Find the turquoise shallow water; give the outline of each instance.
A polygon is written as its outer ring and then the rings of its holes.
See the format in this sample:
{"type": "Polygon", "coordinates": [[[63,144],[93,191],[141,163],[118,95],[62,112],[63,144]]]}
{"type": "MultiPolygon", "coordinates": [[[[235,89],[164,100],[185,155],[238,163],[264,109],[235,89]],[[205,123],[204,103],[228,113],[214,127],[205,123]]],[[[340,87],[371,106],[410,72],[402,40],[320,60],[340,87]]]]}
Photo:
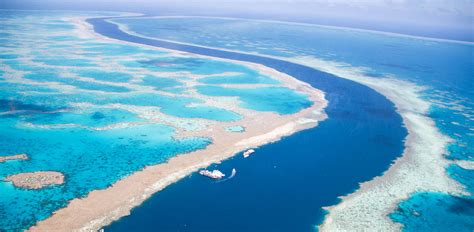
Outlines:
{"type": "Polygon", "coordinates": [[[315,128],[309,129],[257,149],[257,155],[252,155],[250,159],[245,159],[239,156],[214,166],[227,174],[234,168],[238,169],[237,176],[215,182],[198,175],[192,175],[156,194],[141,206],[134,209],[132,214],[105,228],[112,231],[153,230],[157,228],[173,231],[240,231],[244,230],[277,231],[303,231],[314,230],[317,224],[321,223],[326,212],[321,207],[338,203],[338,197],[352,192],[359,186],[359,182],[367,181],[383,172],[403,150],[403,140],[407,134],[400,117],[395,111],[394,105],[383,96],[367,87],[312,68],[280,60],[259,56],[179,44],[131,35],[120,30],[117,26],[102,19],[88,19],[97,33],[116,39],[210,56],[262,64],[285,73],[309,84],[325,92],[329,105],[325,108],[328,118],[315,128]],[[213,220],[210,224],[208,215],[213,215],[213,220]]]}
{"type": "Polygon", "coordinates": [[[30,123],[38,125],[47,125],[62,124],[71,124],[89,127],[102,127],[112,125],[117,123],[126,122],[140,122],[145,120],[139,118],[134,114],[128,111],[121,110],[117,109],[88,109],[83,111],[69,112],[48,113],[44,114],[25,114],[23,120],[30,123]]]}
{"type": "Polygon", "coordinates": [[[263,76],[258,75],[258,76],[241,75],[237,75],[235,76],[211,77],[208,77],[200,79],[199,81],[206,84],[278,84],[279,82],[273,79],[263,76]]]}
{"type": "Polygon", "coordinates": [[[127,82],[131,80],[133,76],[130,73],[113,72],[102,71],[97,69],[81,69],[76,71],[79,76],[92,78],[98,80],[104,81],[119,82],[127,82]]]}
{"type": "Polygon", "coordinates": [[[143,85],[151,86],[158,90],[169,91],[176,91],[179,87],[183,86],[183,83],[175,79],[169,78],[155,77],[157,76],[147,75],[149,76],[145,76],[142,80],[143,85]]]}
{"type": "Polygon", "coordinates": [[[12,187],[10,183],[0,182],[0,188],[9,190],[0,199],[0,213],[3,217],[0,221],[0,227],[6,230],[15,230],[27,227],[36,221],[47,217],[57,208],[65,206],[67,200],[85,195],[92,190],[105,188],[117,180],[147,165],[159,163],[176,154],[204,148],[210,141],[205,138],[189,138],[178,140],[173,139],[174,129],[164,125],[144,126],[138,126],[122,129],[117,129],[102,131],[94,131],[78,129],[36,129],[19,127],[14,117],[2,118],[0,143],[3,154],[10,154],[27,153],[31,158],[26,161],[11,161],[0,164],[0,175],[4,176],[21,172],[42,171],[61,171],[65,176],[67,181],[64,185],[37,190],[24,190],[12,187]]]}
{"type": "Polygon", "coordinates": [[[36,81],[43,82],[57,82],[65,84],[76,87],[80,89],[87,90],[97,91],[114,92],[118,93],[123,92],[129,92],[131,89],[121,86],[116,86],[107,84],[95,83],[92,82],[79,80],[75,78],[62,78],[60,73],[56,72],[52,72],[48,70],[47,72],[39,71],[35,71],[31,73],[24,75],[24,78],[36,81]]]}
{"type": "Polygon", "coordinates": [[[245,108],[261,111],[272,111],[281,114],[290,114],[295,113],[303,109],[311,106],[312,102],[308,100],[306,95],[292,91],[286,88],[276,87],[264,87],[248,89],[243,89],[229,88],[214,86],[198,86],[197,91],[202,94],[212,96],[237,96],[241,102],[241,106],[245,108]]]}
{"type": "MultiPolygon", "coordinates": [[[[174,139],[175,128],[159,124],[116,128],[100,132],[80,127],[38,128],[28,124],[50,126],[65,123],[74,123],[88,127],[99,127],[122,123],[140,123],[144,121],[131,111],[102,108],[107,104],[123,104],[134,107],[145,106],[159,108],[164,114],[181,118],[203,118],[216,121],[237,121],[242,117],[232,112],[203,104],[201,100],[192,97],[169,96],[162,92],[177,94],[185,93],[187,89],[180,84],[190,80],[186,75],[217,75],[197,80],[202,84],[208,84],[197,88],[209,95],[238,96],[245,108],[284,114],[303,108],[309,103],[304,96],[278,87],[247,89],[224,87],[218,85],[241,83],[278,85],[276,81],[238,64],[192,57],[182,57],[131,45],[107,43],[71,36],[70,30],[75,26],[58,18],[61,13],[1,12],[0,24],[5,32],[0,36],[1,62],[0,79],[0,130],[7,133],[0,135],[0,154],[28,153],[32,159],[25,161],[12,161],[0,164],[0,177],[24,171],[51,170],[62,171],[66,176],[66,184],[37,191],[28,191],[15,188],[10,183],[0,182],[0,229],[18,230],[48,216],[56,209],[65,205],[67,200],[87,194],[90,190],[103,188],[146,165],[162,162],[178,153],[204,148],[210,141],[205,138],[174,139]],[[179,73],[179,79],[149,72],[168,72],[179,73]],[[23,78],[21,83],[12,82],[15,73],[23,78]],[[153,88],[156,92],[142,92],[141,86],[153,88]],[[102,82],[85,81],[80,77],[95,79],[102,82]],[[92,103],[94,106],[75,106],[81,103],[92,103]],[[45,51],[54,56],[41,57],[45,51]],[[45,81],[58,83],[45,85],[45,81]],[[42,83],[37,86],[30,80],[42,83]]],[[[470,82],[472,75],[472,46],[440,43],[362,34],[349,31],[309,29],[305,27],[274,25],[264,27],[266,31],[261,34],[251,33],[258,24],[232,21],[237,27],[230,27],[227,21],[213,20],[169,21],[164,26],[157,22],[147,23],[147,33],[153,33],[153,27],[160,27],[160,37],[207,45],[288,57],[307,55],[369,68],[364,73],[374,77],[389,75],[429,87],[422,95],[435,104],[430,113],[443,133],[455,138],[447,156],[452,159],[472,160],[472,94],[470,82]],[[233,28],[232,37],[221,37],[231,33],[226,28],[233,28]],[[190,38],[199,30],[201,38],[190,38]]],[[[305,228],[274,221],[284,211],[294,212],[287,219],[303,218],[308,226],[323,214],[318,206],[306,211],[297,211],[311,204],[305,200],[331,202],[328,192],[313,192],[309,189],[296,193],[288,188],[267,188],[265,184],[274,179],[258,173],[264,170],[269,173],[276,169],[288,173],[308,174],[318,170],[341,166],[332,177],[329,170],[311,176],[315,187],[345,183],[359,175],[358,168],[375,170],[369,177],[381,172],[377,165],[365,166],[349,154],[358,154],[376,163],[384,161],[390,162],[391,157],[371,156],[398,146],[382,132],[395,129],[371,118],[372,127],[361,131],[362,124],[372,113],[380,120],[396,118],[384,104],[364,105],[365,101],[356,98],[347,108],[337,108],[339,97],[330,91],[331,116],[346,120],[347,125],[336,120],[321,124],[323,134],[316,130],[261,150],[273,155],[273,160],[263,156],[258,162],[258,170],[242,161],[242,171],[250,174],[238,180],[241,185],[253,186],[253,191],[246,192],[241,200],[215,203],[216,197],[227,196],[243,189],[235,189],[229,180],[225,186],[206,182],[198,176],[189,179],[191,189],[207,186],[200,194],[178,199],[178,193],[188,189],[185,184],[177,185],[153,201],[175,210],[180,214],[170,214],[166,207],[156,215],[172,223],[174,215],[190,219],[194,224],[192,212],[218,208],[226,212],[231,208],[248,208],[256,204],[261,206],[260,216],[267,210],[275,214],[261,218],[260,223],[284,224],[278,229],[305,228]],[[253,198],[255,192],[283,196],[276,205],[270,199],[260,200],[253,198]],[[338,143],[341,138],[331,134],[344,131],[356,138],[342,146],[338,143]],[[301,147],[301,154],[312,154],[302,157],[294,153],[294,159],[288,160],[286,152],[289,147],[301,147]],[[194,209],[195,198],[212,204],[194,209]],[[178,212],[175,202],[186,203],[186,213],[178,212]],[[361,149],[348,152],[345,147],[357,146],[361,149]],[[316,153],[307,144],[322,148],[316,153]],[[211,188],[214,195],[206,195],[211,188]],[[281,202],[291,202],[292,207],[281,202]],[[375,146],[366,148],[367,143],[375,146]]],[[[472,198],[433,193],[418,193],[402,204],[391,216],[393,220],[403,223],[406,231],[427,231],[435,226],[442,231],[453,229],[471,231],[473,226],[472,198]],[[446,223],[441,223],[439,218],[446,218],[446,223]]],[[[446,170],[472,193],[472,171],[453,165],[446,170]]],[[[295,188],[309,185],[306,181],[283,175],[279,180],[295,188]]],[[[357,92],[356,87],[346,88],[341,84],[335,92],[348,92],[355,91],[354,95],[378,99],[366,90],[357,92]]],[[[224,228],[234,222],[235,218],[224,218],[216,223],[224,228]]],[[[346,193],[340,186],[334,187],[336,195],[346,193]]],[[[297,69],[294,74],[305,73],[304,69],[297,69]]],[[[223,166],[229,170],[235,164],[231,163],[223,166]]]]}
{"type": "Polygon", "coordinates": [[[455,197],[444,194],[432,193],[417,193],[410,198],[410,200],[402,202],[399,206],[399,209],[391,215],[393,221],[405,224],[404,231],[448,231],[467,232],[471,231],[474,226],[474,222],[472,219],[474,215],[474,200],[471,198],[455,197]]]}
{"type": "MultiPolygon", "coordinates": [[[[126,24],[131,31],[144,36],[200,45],[295,59],[295,60],[316,58],[341,64],[340,69],[357,68],[364,75],[376,78],[390,77],[408,81],[427,88],[420,93],[424,99],[432,103],[429,115],[436,123],[441,132],[453,139],[446,154],[447,159],[474,161],[474,93],[471,88],[474,75],[474,46],[470,44],[461,44],[393,36],[341,29],[336,29],[312,26],[252,21],[203,18],[138,18],[136,19],[118,19],[113,21],[126,24]]],[[[391,217],[396,221],[404,224],[405,231],[429,231],[430,227],[421,225],[435,225],[442,231],[448,231],[454,223],[457,229],[473,231],[474,213],[455,206],[460,204],[471,205],[472,196],[458,197],[436,193],[419,193],[401,204],[391,217]],[[418,216],[408,208],[419,204],[421,198],[424,206],[431,207],[436,213],[421,209],[418,216]],[[441,224],[438,217],[448,217],[450,223],[441,224]],[[451,206],[451,210],[445,210],[451,206]]],[[[447,172],[455,179],[460,181],[472,195],[472,178],[467,178],[473,173],[456,166],[457,168],[448,167],[447,172]]]]}
{"type": "Polygon", "coordinates": [[[32,60],[41,64],[51,65],[54,66],[63,66],[82,67],[93,67],[94,65],[90,60],[84,59],[74,59],[63,57],[55,57],[53,58],[40,58],[32,60]]]}
{"type": "Polygon", "coordinates": [[[226,72],[241,72],[245,73],[250,72],[253,74],[255,71],[249,69],[241,65],[225,62],[214,60],[198,58],[172,57],[164,57],[160,58],[135,61],[132,65],[142,66],[156,70],[175,71],[183,72],[184,71],[190,72],[194,74],[199,74],[203,75],[208,74],[220,74],[226,72]]]}
{"type": "Polygon", "coordinates": [[[241,126],[230,126],[225,128],[227,129],[225,130],[232,132],[244,132],[245,130],[245,128],[241,126]]]}
{"type": "MultiPolygon", "coordinates": [[[[241,120],[243,116],[225,109],[206,104],[204,100],[186,93],[195,89],[184,83],[194,81],[189,75],[201,75],[204,79],[210,74],[216,74],[216,78],[231,73],[250,84],[263,83],[279,86],[279,81],[261,75],[256,71],[238,64],[182,55],[178,57],[171,53],[132,45],[101,41],[76,34],[76,25],[66,20],[74,15],[92,17],[98,14],[47,12],[0,11],[0,84],[0,156],[28,153],[29,160],[0,162],[0,180],[11,174],[39,171],[57,171],[65,174],[65,184],[37,190],[28,190],[16,188],[9,182],[0,181],[0,231],[20,231],[49,216],[56,210],[66,205],[69,200],[85,196],[91,191],[104,188],[146,166],[164,162],[175,155],[205,148],[212,141],[207,137],[195,137],[175,138],[177,131],[175,127],[150,120],[142,115],[152,115],[156,119],[169,117],[191,123],[193,119],[205,119],[212,123],[241,120]]],[[[266,107],[275,112],[281,111],[264,96],[254,96],[253,101],[263,107],[254,110],[267,111],[266,107]]],[[[287,93],[286,100],[307,101],[306,97],[282,87],[276,87],[287,93]]],[[[224,77],[222,83],[233,81],[224,77]]]]}

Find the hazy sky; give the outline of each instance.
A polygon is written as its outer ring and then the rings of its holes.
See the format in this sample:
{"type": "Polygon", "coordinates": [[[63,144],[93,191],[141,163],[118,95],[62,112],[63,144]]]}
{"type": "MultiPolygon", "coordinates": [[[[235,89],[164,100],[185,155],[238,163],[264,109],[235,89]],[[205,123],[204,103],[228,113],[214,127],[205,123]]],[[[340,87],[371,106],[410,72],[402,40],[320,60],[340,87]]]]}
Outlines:
{"type": "Polygon", "coordinates": [[[105,10],[141,12],[152,14],[169,15],[200,15],[240,17],[296,21],[380,30],[419,35],[474,41],[474,0],[84,0],[80,1],[74,0],[0,0],[0,8],[38,9],[105,10]]]}

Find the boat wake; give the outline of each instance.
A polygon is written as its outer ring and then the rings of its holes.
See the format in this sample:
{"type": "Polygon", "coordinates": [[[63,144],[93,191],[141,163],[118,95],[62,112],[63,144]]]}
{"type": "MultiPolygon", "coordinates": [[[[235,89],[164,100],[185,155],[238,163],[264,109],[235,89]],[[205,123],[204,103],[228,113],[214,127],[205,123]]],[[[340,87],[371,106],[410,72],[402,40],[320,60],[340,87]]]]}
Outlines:
{"type": "Polygon", "coordinates": [[[217,183],[222,182],[232,179],[236,174],[236,170],[237,169],[233,168],[230,176],[224,179],[222,179],[215,182],[217,183]]]}

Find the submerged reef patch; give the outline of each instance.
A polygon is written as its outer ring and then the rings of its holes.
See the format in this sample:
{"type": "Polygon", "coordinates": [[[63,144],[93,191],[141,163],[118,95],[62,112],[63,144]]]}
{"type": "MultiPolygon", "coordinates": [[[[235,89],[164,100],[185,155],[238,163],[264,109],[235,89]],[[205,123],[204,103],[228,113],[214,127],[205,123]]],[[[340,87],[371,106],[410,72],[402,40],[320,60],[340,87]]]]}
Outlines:
{"type": "MultiPolygon", "coordinates": [[[[300,117],[316,117],[324,120],[324,114],[310,114],[316,109],[321,111],[325,104],[310,109],[313,105],[307,94],[313,94],[314,98],[324,102],[323,95],[315,89],[306,94],[288,87],[301,84],[280,80],[276,72],[262,72],[251,65],[158,49],[112,40],[104,39],[96,34],[82,21],[84,17],[104,16],[102,13],[21,12],[0,10],[5,20],[0,21],[0,26],[8,36],[0,36],[0,64],[0,154],[28,153],[28,159],[20,162],[0,162],[0,192],[0,228],[14,231],[27,229],[52,215],[56,211],[65,207],[77,198],[87,198],[94,191],[109,191],[115,184],[159,165],[164,165],[178,157],[185,160],[171,166],[188,175],[195,167],[209,164],[234,155],[239,150],[216,149],[220,145],[236,149],[232,144],[248,136],[264,135],[283,125],[285,129],[270,133],[268,141],[273,141],[299,130],[317,125],[314,119],[310,125],[302,123],[292,123],[300,117]],[[212,78],[221,78],[222,84],[246,82],[246,90],[231,89],[231,95],[237,95],[244,102],[241,106],[235,105],[234,99],[223,95],[201,94],[197,86],[205,82],[215,82],[212,78]],[[258,120],[271,119],[269,123],[259,127],[249,118],[258,120]],[[264,89],[253,85],[272,84],[272,88],[264,89]],[[225,128],[230,128],[241,133],[228,133],[225,128]],[[267,111],[284,114],[288,117],[275,114],[268,115],[267,111]],[[230,127],[238,123],[242,128],[230,127]],[[215,150],[206,154],[209,147],[215,150]]],[[[131,197],[139,200],[145,190],[155,189],[156,180],[147,185],[134,188],[138,193],[131,197]]],[[[134,184],[147,183],[160,175],[149,175],[134,184]]],[[[177,178],[171,168],[157,172],[170,174],[163,179],[177,178]]],[[[133,201],[126,199],[125,210],[133,201]]],[[[20,156],[2,159],[24,158],[20,156]]]]}

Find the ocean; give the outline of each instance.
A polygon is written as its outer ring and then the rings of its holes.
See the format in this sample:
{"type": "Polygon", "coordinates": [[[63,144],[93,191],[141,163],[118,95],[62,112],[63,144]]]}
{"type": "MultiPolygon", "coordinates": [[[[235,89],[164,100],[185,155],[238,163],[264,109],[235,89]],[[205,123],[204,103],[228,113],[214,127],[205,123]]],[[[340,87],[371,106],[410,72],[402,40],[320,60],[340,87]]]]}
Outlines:
{"type": "Polygon", "coordinates": [[[321,207],[338,203],[338,197],[353,192],[360,182],[369,180],[383,172],[403,152],[403,140],[407,133],[402,124],[401,118],[395,111],[394,105],[379,93],[367,87],[306,66],[262,56],[238,53],[156,40],[134,36],[119,31],[116,26],[99,19],[91,19],[87,22],[94,24],[96,32],[113,38],[161,47],[218,57],[253,62],[265,65],[304,81],[325,92],[329,105],[325,110],[329,118],[321,123],[317,128],[304,131],[276,143],[260,147],[249,161],[243,160],[238,157],[222,163],[216,167],[230,172],[231,168],[236,168],[238,174],[228,181],[215,183],[196,174],[169,187],[151,198],[142,205],[132,210],[132,214],[105,228],[106,231],[151,230],[162,227],[168,230],[189,231],[200,230],[213,231],[254,229],[268,231],[305,231],[313,229],[322,222],[326,212],[321,207]],[[200,185],[210,186],[204,188],[200,185]]]}
{"type": "Polygon", "coordinates": [[[311,105],[305,95],[281,86],[279,81],[240,64],[210,58],[221,58],[262,64],[297,78],[324,92],[329,105],[325,109],[328,118],[315,127],[260,147],[247,159],[240,154],[209,168],[222,170],[228,177],[235,167],[236,175],[216,182],[195,173],[155,194],[125,217],[106,227],[106,231],[152,231],[158,229],[170,231],[301,231],[316,230],[328,212],[323,207],[340,203],[340,197],[358,190],[359,184],[382,175],[404,151],[407,129],[395,105],[381,93],[359,82],[338,77],[336,73],[349,72],[383,83],[395,80],[410,84],[402,87],[415,88],[421,100],[431,105],[426,115],[436,123],[436,128],[450,140],[444,157],[453,162],[444,168],[451,178],[459,182],[464,188],[466,195],[419,191],[400,203],[389,216],[392,221],[402,224],[405,231],[471,231],[474,227],[473,170],[473,123],[474,119],[472,82],[474,62],[473,44],[442,41],[310,25],[230,19],[178,17],[87,19],[98,34],[119,40],[114,41],[98,39],[79,31],[74,20],[97,17],[118,16],[114,13],[81,13],[2,11],[0,18],[0,64],[0,144],[1,155],[27,153],[31,159],[0,163],[0,179],[19,172],[58,171],[65,175],[67,183],[38,190],[18,189],[8,182],[0,182],[0,228],[9,231],[22,230],[50,216],[56,210],[66,206],[69,200],[85,196],[95,189],[103,189],[146,166],[162,163],[179,154],[206,148],[212,141],[206,137],[174,137],[182,130],[192,131],[202,129],[201,122],[233,124],[225,129],[230,133],[246,131],[238,123],[244,116],[230,110],[206,104],[204,100],[188,95],[191,90],[209,98],[234,97],[240,100],[238,107],[259,112],[272,112],[282,116],[296,112],[311,105]],[[245,89],[227,87],[233,84],[264,85],[245,89]],[[175,50],[157,50],[141,45],[147,45],[175,50]],[[328,64],[332,69],[318,69],[328,64]],[[194,76],[204,77],[194,82],[194,76]],[[206,55],[198,58],[192,54],[206,55]]]}
{"type": "MultiPolygon", "coordinates": [[[[269,96],[278,95],[279,100],[270,102],[266,96],[256,96],[252,89],[219,89],[224,94],[231,94],[243,99],[241,108],[254,110],[256,115],[260,112],[270,112],[283,115],[299,111],[312,105],[307,95],[285,87],[278,81],[240,64],[150,48],[97,38],[88,34],[75,20],[116,14],[98,13],[23,11],[1,11],[0,16],[0,54],[0,155],[5,156],[20,154],[28,154],[28,160],[12,160],[0,163],[0,179],[23,172],[49,171],[61,172],[65,177],[65,183],[36,190],[17,188],[10,182],[0,181],[0,231],[21,231],[51,216],[53,212],[66,206],[70,200],[84,197],[92,191],[108,188],[114,183],[148,166],[160,164],[177,155],[203,149],[212,143],[212,139],[205,136],[180,136],[180,131],[200,130],[221,123],[237,127],[244,115],[205,102],[221,92],[211,92],[204,99],[188,93],[193,90],[194,76],[203,77],[202,88],[207,87],[206,82],[215,82],[214,77],[222,75],[229,79],[229,73],[237,73],[239,80],[250,85],[265,83],[269,96]],[[281,102],[294,102],[299,104],[285,105],[281,102]]],[[[213,86],[217,87],[228,82],[224,81],[213,86]]]]}
{"type": "MultiPolygon", "coordinates": [[[[157,38],[161,40],[156,46],[164,45],[195,52],[228,57],[262,63],[288,73],[313,85],[327,92],[329,103],[329,119],[314,131],[324,130],[325,124],[338,119],[333,114],[343,109],[355,109],[346,107],[331,108],[331,104],[339,104],[343,99],[331,99],[332,92],[352,92],[354,88],[347,83],[347,89],[328,90],[316,74],[309,75],[299,70],[304,68],[268,60],[268,56],[307,63],[322,61],[336,64],[340,70],[354,70],[363,75],[372,78],[379,78],[380,82],[390,79],[406,81],[420,88],[419,94],[423,100],[430,103],[428,116],[434,120],[438,129],[451,139],[445,155],[446,159],[453,161],[452,165],[445,167],[448,174],[464,186],[469,195],[454,196],[444,193],[420,192],[399,204],[398,208],[389,215],[392,220],[402,224],[405,231],[444,231],[454,228],[458,231],[471,231],[474,227],[474,221],[472,191],[473,182],[471,177],[474,171],[467,165],[463,166],[463,161],[473,161],[474,157],[474,119],[472,80],[474,73],[474,46],[469,43],[440,41],[433,39],[424,39],[347,29],[298,24],[217,18],[169,17],[146,18],[114,19],[109,21],[121,24],[121,28],[134,35],[149,39],[157,38]],[[165,42],[176,42],[181,44],[169,45],[165,42]],[[232,54],[231,51],[242,52],[247,54],[232,54]],[[439,221],[440,216],[447,220],[439,221]]],[[[144,223],[144,214],[151,215],[171,210],[169,206],[161,207],[160,202],[173,202],[180,194],[172,189],[182,189],[184,185],[193,186],[199,177],[193,176],[158,194],[143,206],[136,209],[129,218],[126,218],[109,227],[117,230],[132,225],[137,221],[144,223]]],[[[270,197],[261,197],[258,203],[272,205],[269,219],[259,228],[273,230],[284,230],[303,223],[297,220],[293,221],[289,218],[306,207],[290,207],[293,201],[287,203],[281,199],[275,200],[270,197]],[[279,212],[280,217],[270,216],[279,212]],[[281,226],[288,223],[288,227],[281,226]]],[[[251,203],[241,208],[232,207],[232,211],[238,213],[225,212],[228,207],[221,208],[208,201],[195,200],[199,203],[192,203],[192,196],[186,194],[183,199],[189,199],[189,204],[211,205],[221,213],[213,214],[212,218],[218,220],[231,214],[234,220],[246,219],[237,224],[241,226],[254,224],[249,218],[261,219],[262,211],[250,217],[251,203]]],[[[320,188],[328,192],[332,191],[326,185],[318,185],[318,177],[307,178],[302,175],[313,172],[331,179],[327,169],[316,168],[298,175],[305,180],[305,187],[292,187],[305,194],[298,195],[306,200],[304,205],[311,205],[315,195],[321,195],[321,191],[307,189],[320,188]]],[[[303,222],[308,228],[321,222],[321,206],[333,204],[334,200],[308,207],[313,221],[309,220],[303,222]]],[[[276,167],[273,172],[268,170],[249,177],[240,171],[235,178],[260,178],[269,174],[267,178],[289,174],[289,169],[279,173],[276,167]]],[[[188,220],[179,221],[167,220],[165,224],[159,224],[157,217],[153,222],[160,226],[184,225],[192,227],[191,215],[198,215],[198,210],[191,212],[188,220]]],[[[308,132],[302,132],[276,144],[266,146],[260,149],[269,152],[268,157],[276,153],[272,148],[308,132]]],[[[344,147],[347,156],[360,156],[344,142],[342,136],[337,138],[344,147]]],[[[285,153],[304,153],[304,145],[295,146],[289,145],[285,153]]],[[[309,164],[319,167],[310,161],[316,158],[307,154],[303,159],[305,163],[296,165],[295,170],[309,164]]],[[[278,189],[279,183],[262,181],[259,185],[266,185],[266,189],[278,189]]],[[[259,191],[252,188],[245,195],[254,195],[263,196],[264,190],[259,191]]],[[[335,195],[343,195],[354,190],[358,186],[354,185],[335,195]]],[[[374,161],[372,157],[358,164],[365,167],[374,161]]],[[[380,133],[383,137],[396,131],[392,128],[386,127],[387,131],[380,133]]],[[[365,115],[354,118],[359,124],[370,116],[365,115]]],[[[229,229],[233,226],[217,225],[213,229],[229,229]]],[[[387,139],[377,141],[395,144],[400,141],[387,139]]],[[[324,135],[343,132],[340,130],[330,129],[324,135]]],[[[313,148],[312,154],[318,154],[323,145],[313,148]]],[[[365,179],[381,173],[365,173],[365,179]]],[[[222,164],[231,166],[239,161],[229,161],[222,164]]],[[[213,195],[220,191],[213,188],[207,194],[213,195]]],[[[387,153],[377,149],[374,151],[380,156],[387,153]]],[[[323,136],[319,136],[309,144],[313,145],[323,136]]],[[[142,44],[144,39],[129,38],[142,44]]],[[[373,143],[364,143],[365,148],[373,147],[373,143]]],[[[358,102],[357,98],[351,97],[351,104],[358,102]]],[[[339,165],[343,165],[344,158],[339,158],[339,165]]],[[[307,216],[297,215],[302,220],[307,216]]],[[[218,185],[232,185],[226,182],[218,185]]],[[[339,145],[328,143],[335,148],[339,145]]],[[[264,166],[257,163],[248,165],[264,166]]],[[[379,117],[387,116],[379,113],[379,117]]],[[[336,82],[331,79],[326,82],[336,82]]],[[[367,135],[374,133],[366,131],[367,135]]],[[[227,194],[231,198],[235,195],[227,194]]]]}

